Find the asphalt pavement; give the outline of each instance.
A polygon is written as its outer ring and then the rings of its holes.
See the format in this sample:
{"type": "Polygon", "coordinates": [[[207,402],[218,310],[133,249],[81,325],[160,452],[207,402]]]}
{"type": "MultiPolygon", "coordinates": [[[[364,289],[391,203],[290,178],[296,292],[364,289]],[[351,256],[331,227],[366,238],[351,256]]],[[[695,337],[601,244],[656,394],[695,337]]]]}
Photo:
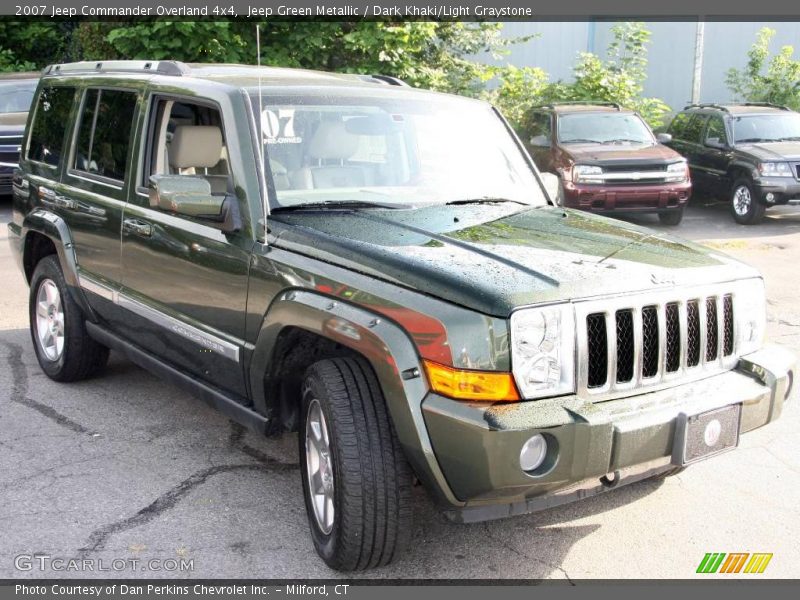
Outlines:
{"type": "MultiPolygon", "coordinates": [[[[27,285],[11,258],[5,225],[10,219],[10,199],[0,197],[0,578],[74,577],[327,578],[343,576],[328,569],[313,550],[302,500],[296,435],[267,440],[246,431],[196,399],[163,382],[114,353],[104,375],[68,386],[50,381],[38,368],[28,329],[27,285]],[[78,564],[95,566],[95,572],[64,570],[78,564]]],[[[363,575],[382,578],[549,578],[575,580],[590,578],[693,578],[698,564],[707,552],[766,552],[774,554],[765,574],[741,577],[796,577],[800,563],[800,452],[800,412],[796,398],[777,422],[743,436],[739,449],[701,463],[668,480],[642,482],[573,504],[532,515],[473,525],[452,524],[437,512],[422,488],[415,488],[415,520],[412,544],[406,554],[392,565],[363,575]]],[[[800,353],[799,267],[800,263],[800,207],[772,209],[763,225],[751,227],[736,226],[724,207],[693,202],[680,228],[662,228],[655,217],[643,216],[635,221],[700,241],[756,266],[764,273],[768,292],[768,337],[800,353]]]]}

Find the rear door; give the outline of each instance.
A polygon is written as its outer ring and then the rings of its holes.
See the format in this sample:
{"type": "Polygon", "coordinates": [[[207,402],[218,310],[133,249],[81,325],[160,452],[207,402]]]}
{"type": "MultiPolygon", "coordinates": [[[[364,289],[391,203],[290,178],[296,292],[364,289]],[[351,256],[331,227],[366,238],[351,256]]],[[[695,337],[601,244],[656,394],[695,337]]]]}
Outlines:
{"type": "Polygon", "coordinates": [[[60,184],[53,186],[53,199],[60,213],[68,224],[73,238],[81,286],[90,294],[89,300],[97,312],[106,319],[111,318],[115,310],[113,296],[121,281],[120,244],[120,231],[123,208],[131,180],[131,143],[136,123],[139,91],[128,88],[111,88],[91,86],[79,92],[78,111],[67,157],[68,161],[60,184]]]}
{"type": "Polygon", "coordinates": [[[697,163],[697,169],[702,171],[705,182],[705,189],[710,193],[716,196],[723,196],[727,195],[728,186],[727,169],[732,156],[732,151],[729,145],[729,137],[725,120],[722,115],[710,115],[703,137],[703,150],[698,154],[697,163]]]}
{"type": "Polygon", "coordinates": [[[148,97],[137,184],[124,211],[122,226],[122,288],[118,299],[126,317],[116,324],[117,329],[139,346],[178,368],[227,391],[246,398],[243,369],[243,358],[249,263],[254,240],[247,222],[240,232],[224,232],[220,223],[207,219],[176,214],[150,205],[148,194],[148,182],[151,175],[162,174],[207,178],[216,194],[231,195],[244,216],[247,212],[246,198],[230,167],[238,154],[230,154],[227,140],[236,137],[231,128],[235,119],[230,106],[216,103],[168,95],[152,94],[148,97]]]}

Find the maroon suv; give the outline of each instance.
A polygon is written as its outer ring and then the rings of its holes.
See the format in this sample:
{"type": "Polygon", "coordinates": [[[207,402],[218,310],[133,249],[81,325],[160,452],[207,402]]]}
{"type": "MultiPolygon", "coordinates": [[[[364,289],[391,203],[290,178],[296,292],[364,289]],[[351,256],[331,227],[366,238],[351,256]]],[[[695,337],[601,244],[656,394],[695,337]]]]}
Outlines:
{"type": "Polygon", "coordinates": [[[636,112],[622,109],[618,104],[581,102],[577,103],[556,103],[535,108],[532,114],[532,134],[527,147],[540,170],[558,175],[561,182],[560,201],[565,206],[594,212],[611,213],[656,212],[663,224],[678,225],[682,219],[684,207],[690,195],[691,185],[686,160],[664,144],[672,138],[667,134],[656,135],[636,112]]]}

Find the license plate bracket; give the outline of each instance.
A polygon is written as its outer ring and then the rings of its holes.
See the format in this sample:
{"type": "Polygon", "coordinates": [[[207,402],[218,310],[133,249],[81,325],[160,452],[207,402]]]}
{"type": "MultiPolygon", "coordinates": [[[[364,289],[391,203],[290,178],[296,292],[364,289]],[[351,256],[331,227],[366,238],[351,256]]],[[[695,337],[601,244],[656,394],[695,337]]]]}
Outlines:
{"type": "Polygon", "coordinates": [[[684,466],[736,448],[739,442],[741,411],[741,404],[735,404],[693,415],[681,413],[677,419],[672,458],[673,465],[684,466]]]}

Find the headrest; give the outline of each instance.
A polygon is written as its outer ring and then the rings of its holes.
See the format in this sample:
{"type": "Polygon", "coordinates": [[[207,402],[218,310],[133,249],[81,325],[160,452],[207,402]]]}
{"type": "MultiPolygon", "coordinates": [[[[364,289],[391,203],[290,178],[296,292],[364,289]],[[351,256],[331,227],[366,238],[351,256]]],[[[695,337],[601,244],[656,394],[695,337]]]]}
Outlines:
{"type": "Polygon", "coordinates": [[[171,166],[178,169],[194,167],[209,168],[215,166],[220,160],[222,149],[222,137],[220,129],[215,126],[197,126],[179,125],[175,130],[169,149],[169,161],[171,166]]]}
{"type": "Polygon", "coordinates": [[[309,155],[314,159],[324,160],[329,159],[343,160],[349,158],[356,152],[358,144],[358,136],[351,133],[346,130],[344,122],[336,121],[322,121],[317,128],[311,140],[309,148],[309,155]]]}

